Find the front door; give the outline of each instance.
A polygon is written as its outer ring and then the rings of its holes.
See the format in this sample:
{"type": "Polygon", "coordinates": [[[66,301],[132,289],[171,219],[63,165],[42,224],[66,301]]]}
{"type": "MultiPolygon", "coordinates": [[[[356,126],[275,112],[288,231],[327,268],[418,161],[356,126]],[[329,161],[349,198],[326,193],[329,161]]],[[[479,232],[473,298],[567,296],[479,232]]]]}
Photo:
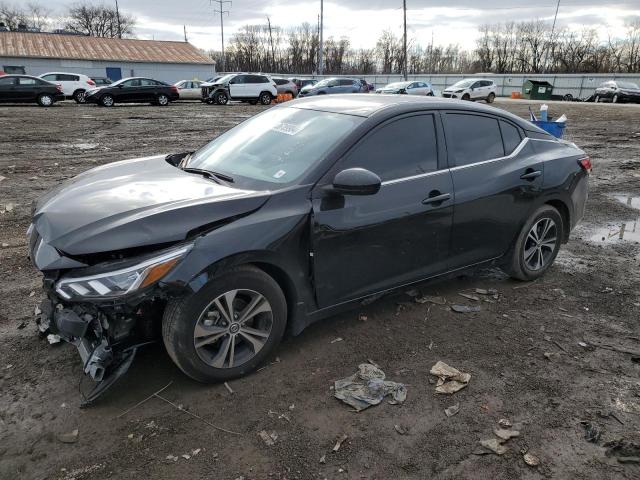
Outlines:
{"type": "Polygon", "coordinates": [[[247,96],[247,90],[248,86],[247,82],[248,78],[247,79],[248,75],[238,75],[229,81],[229,88],[230,94],[232,98],[243,98],[247,96]]]}
{"type": "Polygon", "coordinates": [[[456,112],[447,112],[444,117],[447,144],[455,193],[451,258],[452,268],[463,267],[505,255],[522,225],[523,220],[528,217],[535,199],[540,194],[543,180],[543,162],[531,162],[536,152],[519,127],[506,120],[487,115],[456,112]]]}
{"type": "Polygon", "coordinates": [[[451,175],[444,163],[444,144],[438,113],[408,115],[388,121],[377,127],[348,152],[312,193],[312,243],[317,301],[322,308],[438,274],[446,270],[452,220],[453,193],[451,175]],[[366,196],[338,195],[326,189],[338,171],[357,167],[364,168],[377,174],[383,181],[378,193],[366,196]]]}

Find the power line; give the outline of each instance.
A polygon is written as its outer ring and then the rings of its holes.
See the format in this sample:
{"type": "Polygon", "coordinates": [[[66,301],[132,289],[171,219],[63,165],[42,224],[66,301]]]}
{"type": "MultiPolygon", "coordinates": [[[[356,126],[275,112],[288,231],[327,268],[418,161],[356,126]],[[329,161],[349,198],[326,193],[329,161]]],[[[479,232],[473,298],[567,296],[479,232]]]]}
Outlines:
{"type": "Polygon", "coordinates": [[[407,80],[408,69],[407,43],[407,13],[406,0],[403,0],[403,5],[404,27],[403,43],[404,61],[404,80],[407,80]]]}
{"type": "Polygon", "coordinates": [[[318,75],[322,75],[324,70],[323,47],[323,22],[324,18],[323,13],[323,0],[321,0],[320,17],[320,27],[319,48],[318,71],[318,75]]]}
{"type": "Polygon", "coordinates": [[[232,5],[232,0],[210,0],[211,4],[217,3],[219,8],[217,9],[214,8],[214,14],[219,12],[220,16],[221,40],[221,71],[225,72],[225,62],[224,39],[224,24],[223,20],[224,14],[229,15],[229,11],[224,9],[225,4],[229,4],[230,8],[232,5]]]}

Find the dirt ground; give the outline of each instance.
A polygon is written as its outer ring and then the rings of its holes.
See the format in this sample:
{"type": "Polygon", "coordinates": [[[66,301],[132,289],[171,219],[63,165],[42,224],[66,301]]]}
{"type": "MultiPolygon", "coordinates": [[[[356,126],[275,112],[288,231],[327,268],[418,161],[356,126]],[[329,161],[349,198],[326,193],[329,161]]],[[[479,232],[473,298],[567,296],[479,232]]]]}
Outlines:
{"type": "MultiPolygon", "coordinates": [[[[567,136],[591,155],[594,167],[586,216],[545,278],[530,284],[517,283],[494,269],[419,287],[422,294],[444,296],[446,305],[416,303],[408,293],[399,293],[312,326],[296,338],[287,338],[270,364],[256,373],[230,383],[233,394],[223,385],[203,386],[188,379],[172,363],[161,345],[146,347],[122,381],[94,407],[80,410],[80,389],[89,390],[76,350],[70,345],[51,345],[37,335],[32,314],[41,297],[40,277],[28,261],[25,236],[32,200],[65,179],[100,164],[133,157],[194,149],[262,108],[234,104],[224,108],[184,102],[167,107],[119,106],[108,109],[65,102],[48,109],[29,106],[0,106],[0,465],[0,479],[107,479],[161,478],[176,479],[516,479],[587,479],[640,478],[640,464],[620,461],[618,457],[640,457],[640,105],[551,103],[550,114],[569,116],[567,136]],[[408,396],[404,405],[381,404],[358,413],[332,396],[332,382],[356,372],[358,365],[371,359],[385,371],[388,379],[407,384],[408,396]],[[472,375],[468,387],[452,395],[437,395],[429,370],[439,359],[472,375]],[[503,455],[477,455],[480,440],[490,439],[501,418],[509,419],[521,434],[505,443],[509,450],[503,455]],[[498,297],[478,302],[458,295],[478,288],[498,290],[498,297]],[[449,304],[482,305],[479,313],[460,314],[450,310],[449,304]],[[175,405],[154,397],[122,416],[127,410],[171,382],[161,396],[175,405]],[[261,430],[278,434],[271,447],[257,435],[261,430]],[[540,459],[537,468],[524,464],[524,451],[540,459]],[[78,429],[76,443],[63,443],[60,436],[78,429]],[[589,422],[588,434],[602,433],[596,443],[587,441],[583,422],[589,422]],[[443,409],[459,403],[459,414],[447,418],[443,409]],[[617,450],[607,443],[622,440],[636,443],[617,450]],[[332,449],[342,434],[348,436],[337,452],[332,449]]],[[[502,100],[495,105],[525,117],[529,102],[502,100]]]]}

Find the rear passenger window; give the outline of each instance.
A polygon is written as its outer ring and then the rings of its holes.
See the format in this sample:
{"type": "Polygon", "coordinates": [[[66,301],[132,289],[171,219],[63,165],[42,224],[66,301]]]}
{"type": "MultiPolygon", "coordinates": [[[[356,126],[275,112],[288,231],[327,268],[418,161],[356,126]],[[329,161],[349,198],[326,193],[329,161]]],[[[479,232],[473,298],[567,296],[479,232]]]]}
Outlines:
{"type": "Polygon", "coordinates": [[[353,80],[345,79],[340,79],[339,81],[339,85],[344,86],[351,86],[355,83],[354,82],[353,80]]]}
{"type": "Polygon", "coordinates": [[[349,153],[344,164],[344,168],[353,168],[358,167],[367,169],[377,174],[384,181],[416,175],[437,170],[437,145],[435,125],[433,115],[417,115],[396,120],[375,130],[370,134],[349,153]]]}
{"type": "Polygon", "coordinates": [[[79,77],[75,75],[65,74],[57,74],[56,79],[58,81],[79,81],[79,77]]]}
{"type": "Polygon", "coordinates": [[[500,125],[504,147],[505,155],[510,155],[520,143],[522,139],[520,132],[516,127],[509,123],[501,120],[500,125]]]}
{"type": "Polygon", "coordinates": [[[478,115],[450,113],[446,115],[447,125],[447,146],[449,153],[453,155],[455,166],[461,166],[496,158],[504,156],[504,150],[500,131],[497,119],[478,115]]]}

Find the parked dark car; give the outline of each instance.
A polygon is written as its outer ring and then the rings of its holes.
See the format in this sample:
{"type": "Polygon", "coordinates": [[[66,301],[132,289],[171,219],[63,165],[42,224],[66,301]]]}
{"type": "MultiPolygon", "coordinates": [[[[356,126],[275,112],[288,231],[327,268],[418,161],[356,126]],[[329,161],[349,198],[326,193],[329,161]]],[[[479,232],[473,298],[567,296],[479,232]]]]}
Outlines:
{"type": "Polygon", "coordinates": [[[91,78],[95,83],[96,87],[100,87],[108,85],[111,85],[113,82],[110,78],[106,77],[91,77],[91,78]]]}
{"type": "Polygon", "coordinates": [[[177,87],[157,80],[140,77],[133,77],[120,80],[109,85],[98,88],[87,90],[85,96],[86,103],[95,103],[101,106],[110,107],[117,103],[144,103],[148,102],[155,105],[166,106],[172,101],[178,100],[179,96],[177,87]]]}
{"type": "Polygon", "coordinates": [[[304,87],[308,85],[314,85],[319,81],[315,79],[301,79],[293,77],[288,79],[297,85],[298,91],[304,87]]]}
{"type": "Polygon", "coordinates": [[[609,101],[613,103],[640,103],[640,88],[635,82],[616,80],[612,80],[610,81],[604,82],[595,90],[594,97],[595,102],[609,101]]]}
{"type": "Polygon", "coordinates": [[[36,77],[24,75],[4,75],[0,77],[0,102],[9,103],[37,103],[41,106],[46,107],[52,106],[55,102],[64,99],[61,86],[56,85],[36,77]]]}
{"type": "Polygon", "coordinates": [[[298,95],[301,97],[329,94],[350,93],[367,93],[369,88],[362,84],[359,79],[351,78],[341,78],[330,78],[322,80],[313,85],[307,85],[300,90],[298,95]]]}
{"type": "Polygon", "coordinates": [[[53,331],[78,347],[86,373],[99,382],[89,402],[126,371],[138,347],[151,339],[158,328],[170,357],[189,376],[201,382],[224,381],[254,371],[275,349],[286,330],[297,335],[308,325],[383,292],[480,265],[498,264],[515,279],[530,281],[544,275],[584,211],[591,165],[587,155],[574,144],[556,139],[534,125],[504,111],[473,103],[405,96],[347,95],[338,97],[310,98],[283,103],[247,120],[196,151],[155,156],[104,165],[77,176],[37,201],[28,233],[31,259],[43,275],[47,299],[41,304],[40,329],[53,331]]]}

